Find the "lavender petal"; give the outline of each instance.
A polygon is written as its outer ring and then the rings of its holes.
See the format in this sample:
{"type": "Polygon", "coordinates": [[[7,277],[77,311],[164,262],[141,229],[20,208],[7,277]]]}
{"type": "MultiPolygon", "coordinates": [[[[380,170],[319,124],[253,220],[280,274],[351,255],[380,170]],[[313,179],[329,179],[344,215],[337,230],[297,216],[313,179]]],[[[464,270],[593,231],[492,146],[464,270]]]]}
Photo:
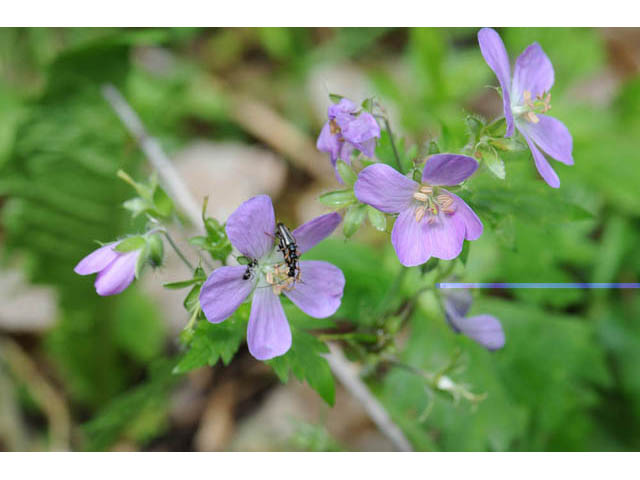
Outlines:
{"type": "Polygon", "coordinates": [[[512,136],[514,132],[514,124],[513,115],[511,110],[510,89],[510,68],[509,59],[503,42],[498,33],[494,30],[490,28],[482,28],[478,33],[478,39],[482,55],[489,66],[495,73],[501,87],[503,99],[503,106],[507,127],[505,136],[508,137],[512,136]]]}
{"type": "Polygon", "coordinates": [[[573,165],[574,161],[572,155],[573,140],[571,135],[566,126],[560,121],[552,117],[537,113],[538,123],[532,123],[525,121],[519,121],[518,126],[519,130],[525,133],[538,146],[547,154],[556,160],[568,165],[573,165]]]}
{"type": "Polygon", "coordinates": [[[435,222],[429,223],[425,220],[423,220],[426,236],[426,242],[429,246],[431,255],[444,260],[451,260],[457,257],[461,252],[465,234],[465,227],[461,222],[457,221],[445,214],[439,214],[435,222]]]}
{"type": "Polygon", "coordinates": [[[117,258],[113,261],[99,273],[94,284],[98,295],[105,296],[117,294],[122,292],[131,284],[135,277],[136,264],[141,250],[135,250],[130,252],[118,254],[117,258]]]}
{"type": "Polygon", "coordinates": [[[414,207],[410,206],[401,212],[394,224],[391,237],[392,242],[399,260],[405,266],[414,266],[423,264],[430,258],[431,254],[430,246],[426,239],[426,234],[423,225],[427,221],[416,222],[414,207]]]}
{"type": "Polygon", "coordinates": [[[450,192],[445,190],[446,194],[452,197],[455,201],[455,212],[451,217],[452,221],[459,222],[464,229],[465,233],[464,238],[467,240],[475,240],[479,238],[483,232],[483,225],[481,221],[472,209],[458,196],[450,192]]]}
{"type": "Polygon", "coordinates": [[[292,233],[296,241],[300,255],[309,250],[318,243],[326,238],[335,230],[342,220],[341,216],[337,213],[333,212],[313,219],[296,228],[292,233]]]}
{"type": "Polygon", "coordinates": [[[119,242],[113,242],[95,250],[81,260],[74,268],[75,273],[82,275],[87,275],[99,272],[109,265],[113,261],[121,254],[114,250],[118,243],[119,242]]]}
{"type": "Polygon", "coordinates": [[[528,136],[521,130],[522,133],[529,147],[533,157],[535,165],[538,171],[547,184],[553,188],[559,188],[560,184],[560,181],[558,176],[551,166],[548,161],[528,136]]]}
{"type": "Polygon", "coordinates": [[[401,174],[388,165],[382,164],[375,164],[367,167],[359,173],[358,178],[354,185],[354,192],[359,201],[368,204],[381,211],[388,213],[397,213],[407,208],[410,204],[414,194],[417,190],[419,185],[414,181],[401,174]]]}
{"type": "Polygon", "coordinates": [[[333,315],[340,306],[345,283],[344,275],[338,267],[323,261],[302,261],[299,263],[300,269],[300,279],[290,291],[284,291],[286,296],[305,313],[315,318],[323,318],[333,315]]]}
{"type": "Polygon", "coordinates": [[[252,356],[259,360],[267,360],[282,355],[288,351],[292,343],[291,331],[279,298],[273,293],[272,288],[256,288],[253,295],[252,305],[247,332],[248,347],[252,356]]]}
{"type": "Polygon", "coordinates": [[[246,201],[235,210],[228,218],[225,230],[233,246],[244,255],[254,259],[259,259],[272,250],[274,244],[275,216],[271,199],[266,195],[259,195],[246,201]]]}
{"type": "Polygon", "coordinates": [[[511,92],[513,100],[518,104],[522,104],[523,100],[523,93],[526,91],[530,92],[532,99],[542,95],[550,90],[554,82],[554,72],[553,67],[549,59],[538,43],[533,43],[526,48],[516,61],[514,69],[514,73],[511,92]]]}
{"type": "Polygon", "coordinates": [[[437,154],[430,157],[426,163],[423,171],[422,182],[432,185],[445,185],[452,186],[460,183],[470,177],[478,169],[478,162],[473,158],[465,155],[447,154],[437,154]]]}
{"type": "Polygon", "coordinates": [[[250,294],[256,283],[255,279],[242,279],[246,270],[246,266],[223,266],[213,271],[202,286],[199,297],[200,305],[208,321],[212,323],[220,323],[230,316],[250,294]]]}

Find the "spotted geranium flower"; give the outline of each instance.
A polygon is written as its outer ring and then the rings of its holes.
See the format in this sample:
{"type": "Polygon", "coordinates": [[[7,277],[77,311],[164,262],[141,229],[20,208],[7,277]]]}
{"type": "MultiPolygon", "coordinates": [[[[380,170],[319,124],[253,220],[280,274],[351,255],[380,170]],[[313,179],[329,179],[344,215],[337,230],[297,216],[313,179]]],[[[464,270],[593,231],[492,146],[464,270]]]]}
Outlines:
{"type": "Polygon", "coordinates": [[[121,252],[114,250],[120,242],[113,242],[102,247],[94,251],[80,261],[73,270],[80,275],[86,275],[98,273],[95,283],[96,292],[102,296],[118,294],[125,290],[132,282],[135,277],[136,266],[141,252],[141,249],[125,252],[121,252]]]}
{"type": "Polygon", "coordinates": [[[482,314],[468,317],[467,314],[470,309],[472,302],[471,294],[467,290],[447,292],[444,297],[444,302],[445,314],[447,321],[453,330],[469,337],[489,350],[496,350],[502,348],[505,343],[505,335],[500,322],[496,317],[486,314],[482,314]]]}
{"type": "Polygon", "coordinates": [[[400,262],[407,267],[423,264],[432,256],[447,260],[453,259],[460,254],[464,239],[475,240],[482,234],[483,226],[478,217],[462,199],[441,187],[457,185],[472,175],[478,167],[477,161],[469,156],[448,154],[439,154],[431,156],[424,168],[421,185],[385,164],[374,164],[361,171],[354,186],[355,195],[361,202],[366,203],[385,213],[400,213],[392,230],[391,239],[400,262]]]}
{"type": "Polygon", "coordinates": [[[573,165],[572,148],[572,137],[565,125],[557,119],[543,114],[551,108],[550,101],[551,97],[549,92],[554,82],[554,71],[551,62],[538,43],[534,43],[527,47],[516,61],[512,80],[509,61],[503,41],[495,30],[483,27],[478,34],[479,45],[484,59],[497,76],[502,91],[504,113],[507,126],[506,137],[512,136],[516,127],[522,134],[530,149],[538,172],[551,187],[557,188],[561,185],[559,178],[540,149],[556,160],[569,165],[573,165]]]}
{"type": "MultiPolygon", "coordinates": [[[[291,269],[278,247],[274,210],[270,197],[261,194],[245,202],[228,218],[226,232],[233,246],[251,261],[248,266],[224,266],[217,269],[210,275],[202,287],[199,299],[203,311],[208,321],[218,323],[228,318],[250,295],[252,302],[247,334],[247,340],[250,353],[258,360],[266,360],[286,353],[291,345],[291,331],[280,301],[280,294],[284,294],[305,313],[316,318],[324,318],[334,314],[340,305],[345,282],[342,270],[324,261],[299,261],[292,277],[290,273],[291,269]]],[[[292,231],[296,241],[298,254],[303,254],[333,232],[342,219],[338,213],[332,213],[315,218],[292,231]]]]}
{"type": "MultiPolygon", "coordinates": [[[[380,127],[372,114],[361,110],[351,101],[343,97],[339,102],[328,107],[328,120],[324,126],[317,140],[317,146],[318,150],[329,153],[332,164],[335,169],[338,158],[349,164],[351,152],[356,149],[372,159],[375,150],[376,138],[380,138],[380,127]]],[[[336,175],[340,178],[336,169],[336,175]]]]}

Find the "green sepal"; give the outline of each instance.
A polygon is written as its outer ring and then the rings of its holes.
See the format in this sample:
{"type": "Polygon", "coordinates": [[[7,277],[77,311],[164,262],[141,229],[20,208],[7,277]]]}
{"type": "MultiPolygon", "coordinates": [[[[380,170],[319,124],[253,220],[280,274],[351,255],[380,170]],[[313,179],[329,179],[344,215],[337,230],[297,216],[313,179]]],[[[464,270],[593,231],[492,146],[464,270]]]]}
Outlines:
{"type": "Polygon", "coordinates": [[[345,184],[349,186],[353,185],[357,179],[357,175],[350,166],[343,161],[338,159],[336,166],[339,174],[345,184]]]}
{"type": "Polygon", "coordinates": [[[189,280],[175,282],[165,283],[163,285],[164,288],[177,290],[178,289],[182,289],[205,281],[207,277],[195,277],[189,280]]]}
{"type": "Polygon", "coordinates": [[[142,236],[131,236],[121,241],[114,249],[115,251],[123,253],[129,252],[140,249],[146,246],[146,239],[142,236]]]}
{"type": "Polygon", "coordinates": [[[367,213],[367,205],[361,204],[351,206],[347,211],[344,218],[343,227],[343,232],[346,238],[350,238],[359,229],[361,225],[364,220],[367,213]]]}
{"type": "Polygon", "coordinates": [[[339,190],[330,192],[320,195],[319,201],[326,206],[337,209],[346,207],[354,204],[358,202],[352,189],[346,189],[344,190],[339,190]]]}
{"type": "Polygon", "coordinates": [[[481,155],[484,162],[492,173],[499,179],[504,180],[506,175],[504,163],[497,153],[495,149],[489,146],[480,150],[481,155]]]}
{"type": "Polygon", "coordinates": [[[386,215],[382,212],[369,205],[368,204],[366,208],[369,221],[374,228],[380,231],[386,231],[387,223],[386,215]]]}
{"type": "Polygon", "coordinates": [[[340,102],[344,97],[343,96],[338,94],[330,93],[329,96],[330,101],[335,104],[340,102]]]}
{"type": "Polygon", "coordinates": [[[161,236],[158,234],[152,234],[147,237],[148,255],[148,259],[154,268],[162,265],[164,256],[164,245],[161,236]]]}

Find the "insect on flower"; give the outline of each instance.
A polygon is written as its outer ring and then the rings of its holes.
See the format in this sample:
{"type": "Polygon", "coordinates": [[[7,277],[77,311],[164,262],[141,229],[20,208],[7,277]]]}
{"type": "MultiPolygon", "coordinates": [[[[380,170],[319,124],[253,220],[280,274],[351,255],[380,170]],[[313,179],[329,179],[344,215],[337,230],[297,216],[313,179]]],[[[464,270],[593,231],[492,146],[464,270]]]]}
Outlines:
{"type": "Polygon", "coordinates": [[[279,242],[278,249],[283,255],[286,263],[289,268],[288,275],[290,277],[299,277],[300,272],[298,260],[300,254],[294,237],[288,228],[283,223],[279,222],[276,229],[275,235],[279,242]]]}
{"type": "Polygon", "coordinates": [[[276,224],[272,201],[267,195],[260,195],[245,202],[229,217],[225,229],[230,242],[244,256],[251,259],[248,265],[224,266],[217,269],[208,277],[201,290],[199,298],[202,309],[208,321],[218,323],[230,317],[240,304],[250,297],[252,303],[247,333],[247,341],[250,353],[259,360],[266,360],[286,353],[291,345],[291,331],[280,301],[282,293],[305,313],[315,318],[324,318],[334,314],[340,305],[345,282],[344,276],[339,268],[326,262],[299,260],[304,253],[332,233],[341,221],[340,214],[332,213],[318,217],[302,225],[291,232],[282,224],[276,224]]]}

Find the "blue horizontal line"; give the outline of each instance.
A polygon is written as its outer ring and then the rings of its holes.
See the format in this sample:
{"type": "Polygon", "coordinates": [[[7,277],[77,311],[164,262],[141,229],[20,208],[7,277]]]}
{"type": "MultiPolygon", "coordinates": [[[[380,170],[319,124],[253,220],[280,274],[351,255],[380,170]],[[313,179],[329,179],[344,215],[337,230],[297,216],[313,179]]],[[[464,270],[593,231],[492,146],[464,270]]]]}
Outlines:
{"type": "Polygon", "coordinates": [[[437,288],[444,289],[479,289],[483,288],[492,289],[520,288],[541,289],[640,289],[640,283],[581,283],[576,283],[440,283],[436,284],[437,288]]]}

